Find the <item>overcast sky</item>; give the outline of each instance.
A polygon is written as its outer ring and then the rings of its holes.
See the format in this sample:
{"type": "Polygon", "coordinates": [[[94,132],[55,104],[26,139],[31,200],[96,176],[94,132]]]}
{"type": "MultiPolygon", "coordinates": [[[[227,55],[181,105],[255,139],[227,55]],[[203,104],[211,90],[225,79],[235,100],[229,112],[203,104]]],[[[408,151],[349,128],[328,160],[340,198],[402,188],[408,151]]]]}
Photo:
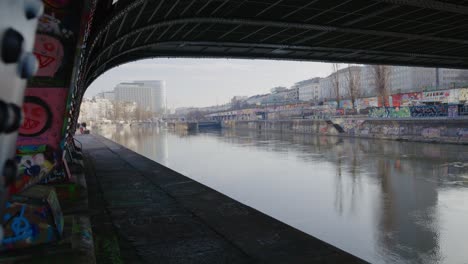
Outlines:
{"type": "Polygon", "coordinates": [[[162,80],[166,81],[168,108],[192,106],[207,106],[226,103],[234,96],[249,96],[257,94],[268,93],[270,89],[276,86],[284,86],[289,87],[299,81],[315,77],[324,77],[330,74],[332,70],[331,64],[326,63],[261,60],[213,59],[175,59],[160,58],[156,59],[143,60],[126,64],[110,70],[93,82],[86,92],[85,97],[91,97],[102,91],[111,91],[118,83],[139,80],[162,80]]]}

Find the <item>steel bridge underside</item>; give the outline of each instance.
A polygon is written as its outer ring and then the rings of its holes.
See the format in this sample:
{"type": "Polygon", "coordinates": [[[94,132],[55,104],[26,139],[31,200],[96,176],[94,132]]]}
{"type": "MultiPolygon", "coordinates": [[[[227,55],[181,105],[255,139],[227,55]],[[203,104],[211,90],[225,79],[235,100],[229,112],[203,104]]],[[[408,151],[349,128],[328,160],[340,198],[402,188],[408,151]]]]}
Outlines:
{"type": "Polygon", "coordinates": [[[140,59],[155,57],[209,57],[278,59],[380,64],[411,65],[437,67],[468,68],[468,1],[454,0],[436,1],[430,0],[226,0],[120,0],[115,4],[107,3],[107,8],[97,9],[85,65],[85,87],[106,70],[121,64],[140,59]]]}

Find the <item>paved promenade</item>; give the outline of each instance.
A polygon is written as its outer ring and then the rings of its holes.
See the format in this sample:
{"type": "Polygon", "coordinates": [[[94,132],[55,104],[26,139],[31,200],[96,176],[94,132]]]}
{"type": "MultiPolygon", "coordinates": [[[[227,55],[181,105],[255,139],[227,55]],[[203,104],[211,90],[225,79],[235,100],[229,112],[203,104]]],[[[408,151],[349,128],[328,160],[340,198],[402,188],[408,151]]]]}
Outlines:
{"type": "Polygon", "coordinates": [[[276,220],[136,153],[100,136],[94,135],[83,135],[76,138],[82,142],[85,159],[89,200],[90,217],[95,241],[97,263],[289,263],[361,263],[364,262],[336,248],[276,220]]]}

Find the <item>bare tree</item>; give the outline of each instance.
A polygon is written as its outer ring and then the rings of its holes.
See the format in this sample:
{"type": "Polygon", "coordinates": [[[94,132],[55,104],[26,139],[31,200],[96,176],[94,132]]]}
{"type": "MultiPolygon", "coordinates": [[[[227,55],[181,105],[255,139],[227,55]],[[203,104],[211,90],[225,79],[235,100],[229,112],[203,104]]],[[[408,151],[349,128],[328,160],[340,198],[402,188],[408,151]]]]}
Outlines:
{"type": "Polygon", "coordinates": [[[360,68],[354,67],[350,65],[348,65],[348,71],[347,78],[348,84],[347,86],[350,98],[351,98],[352,110],[356,110],[355,104],[356,100],[360,97],[360,89],[361,85],[360,72],[360,68]]]}
{"type": "Polygon", "coordinates": [[[143,119],[143,110],[140,106],[136,106],[134,109],[133,117],[134,119],[139,121],[143,119]]]}
{"type": "Polygon", "coordinates": [[[205,116],[206,113],[203,112],[198,110],[193,110],[195,111],[189,111],[191,112],[187,113],[186,118],[187,120],[198,121],[204,120],[206,119],[205,116]]]}
{"type": "Polygon", "coordinates": [[[383,106],[384,106],[388,105],[389,87],[390,67],[386,65],[373,65],[374,77],[374,82],[375,86],[378,96],[382,98],[383,106]]]}
{"type": "Polygon", "coordinates": [[[133,107],[134,103],[132,102],[121,102],[122,104],[122,118],[124,121],[128,121],[132,119],[133,115],[131,114],[134,112],[133,107]]]}
{"type": "Polygon", "coordinates": [[[110,119],[115,121],[121,119],[122,117],[122,103],[119,101],[113,101],[112,104],[112,111],[113,109],[111,116],[110,114],[110,119]]]}
{"type": "Polygon", "coordinates": [[[340,65],[337,63],[333,63],[332,66],[332,72],[333,70],[332,77],[332,83],[335,99],[336,97],[337,104],[337,108],[339,108],[340,102],[340,82],[339,75],[340,65]]]}

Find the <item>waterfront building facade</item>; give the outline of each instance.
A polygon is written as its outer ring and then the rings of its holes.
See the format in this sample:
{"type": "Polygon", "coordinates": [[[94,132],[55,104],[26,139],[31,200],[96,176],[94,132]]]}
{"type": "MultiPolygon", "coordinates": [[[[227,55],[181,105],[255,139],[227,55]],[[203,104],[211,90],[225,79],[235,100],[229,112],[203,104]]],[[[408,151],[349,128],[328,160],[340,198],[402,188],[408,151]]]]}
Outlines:
{"type": "Polygon", "coordinates": [[[293,87],[296,87],[298,90],[298,99],[299,101],[310,102],[316,102],[322,100],[322,94],[321,92],[322,90],[320,86],[320,82],[321,78],[319,77],[301,81],[296,83],[293,87]]]}
{"type": "Polygon", "coordinates": [[[151,81],[138,81],[123,83],[118,84],[114,89],[115,97],[115,101],[130,102],[135,102],[137,105],[139,107],[146,111],[150,111],[154,113],[164,114],[166,107],[166,92],[165,81],[153,80],[151,81]]]}

